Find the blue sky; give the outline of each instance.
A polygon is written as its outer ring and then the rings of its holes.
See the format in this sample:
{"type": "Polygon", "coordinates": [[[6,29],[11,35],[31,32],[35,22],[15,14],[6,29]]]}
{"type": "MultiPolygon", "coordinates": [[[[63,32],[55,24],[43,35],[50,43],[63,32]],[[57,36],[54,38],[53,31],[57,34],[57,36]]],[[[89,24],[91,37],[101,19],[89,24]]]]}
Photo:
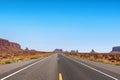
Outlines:
{"type": "Polygon", "coordinates": [[[77,49],[80,51],[84,52],[88,52],[92,49],[94,49],[99,52],[109,52],[113,46],[119,46],[120,44],[120,35],[119,37],[120,31],[120,1],[118,0],[0,0],[0,37],[12,41],[17,42],[21,44],[22,48],[28,47],[31,49],[33,49],[45,51],[51,51],[56,48],[61,48],[65,50],[77,49]]]}

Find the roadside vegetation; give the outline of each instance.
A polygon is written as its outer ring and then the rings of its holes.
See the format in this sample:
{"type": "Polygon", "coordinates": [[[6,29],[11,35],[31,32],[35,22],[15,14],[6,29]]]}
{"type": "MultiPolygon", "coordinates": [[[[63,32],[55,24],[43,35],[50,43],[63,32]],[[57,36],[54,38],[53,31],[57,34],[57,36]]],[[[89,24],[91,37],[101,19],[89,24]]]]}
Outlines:
{"type": "Polygon", "coordinates": [[[120,66],[120,54],[112,53],[64,53],[64,55],[78,58],[85,59],[92,61],[106,63],[107,64],[111,64],[115,65],[120,66]]]}
{"type": "Polygon", "coordinates": [[[44,52],[30,51],[19,51],[17,52],[0,52],[0,64],[8,64],[22,61],[29,60],[36,59],[44,57],[46,57],[52,54],[51,52],[44,52]]]}

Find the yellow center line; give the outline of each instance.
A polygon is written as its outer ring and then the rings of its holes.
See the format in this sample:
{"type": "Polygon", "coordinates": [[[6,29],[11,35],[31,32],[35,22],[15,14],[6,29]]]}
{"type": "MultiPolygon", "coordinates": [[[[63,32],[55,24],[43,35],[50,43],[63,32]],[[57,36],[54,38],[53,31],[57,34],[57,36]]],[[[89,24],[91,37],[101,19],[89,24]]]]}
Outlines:
{"type": "Polygon", "coordinates": [[[64,80],[62,78],[62,74],[60,72],[59,74],[59,80],[64,80]]]}

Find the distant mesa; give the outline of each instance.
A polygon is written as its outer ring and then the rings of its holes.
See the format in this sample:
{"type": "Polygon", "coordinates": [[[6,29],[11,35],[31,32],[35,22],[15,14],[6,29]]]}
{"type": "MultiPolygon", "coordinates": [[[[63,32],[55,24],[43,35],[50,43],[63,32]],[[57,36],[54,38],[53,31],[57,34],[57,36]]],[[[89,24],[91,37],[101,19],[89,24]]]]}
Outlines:
{"type": "Polygon", "coordinates": [[[61,49],[56,49],[52,52],[58,53],[62,53],[64,51],[61,49]]]}
{"type": "Polygon", "coordinates": [[[71,50],[71,53],[78,53],[80,51],[76,50],[71,50]]]}
{"type": "Polygon", "coordinates": [[[10,40],[2,39],[0,37],[0,51],[21,51],[22,50],[20,44],[12,42],[8,41],[10,40]]]}
{"type": "Polygon", "coordinates": [[[111,52],[118,53],[120,53],[120,46],[117,46],[113,47],[111,52]]]}

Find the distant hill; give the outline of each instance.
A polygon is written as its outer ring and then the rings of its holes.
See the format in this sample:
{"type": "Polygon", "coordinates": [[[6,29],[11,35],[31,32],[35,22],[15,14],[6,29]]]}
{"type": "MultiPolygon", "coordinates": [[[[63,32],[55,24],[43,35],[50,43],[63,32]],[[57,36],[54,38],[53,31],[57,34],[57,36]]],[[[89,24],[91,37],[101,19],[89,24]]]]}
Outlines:
{"type": "Polygon", "coordinates": [[[120,53],[120,46],[117,46],[113,47],[111,52],[118,53],[120,53]]]}
{"type": "Polygon", "coordinates": [[[64,51],[61,49],[56,49],[52,52],[58,53],[62,53],[64,51]]]}
{"type": "Polygon", "coordinates": [[[2,39],[0,37],[0,51],[21,51],[22,50],[20,44],[13,42],[8,41],[10,40],[2,39]]]}

